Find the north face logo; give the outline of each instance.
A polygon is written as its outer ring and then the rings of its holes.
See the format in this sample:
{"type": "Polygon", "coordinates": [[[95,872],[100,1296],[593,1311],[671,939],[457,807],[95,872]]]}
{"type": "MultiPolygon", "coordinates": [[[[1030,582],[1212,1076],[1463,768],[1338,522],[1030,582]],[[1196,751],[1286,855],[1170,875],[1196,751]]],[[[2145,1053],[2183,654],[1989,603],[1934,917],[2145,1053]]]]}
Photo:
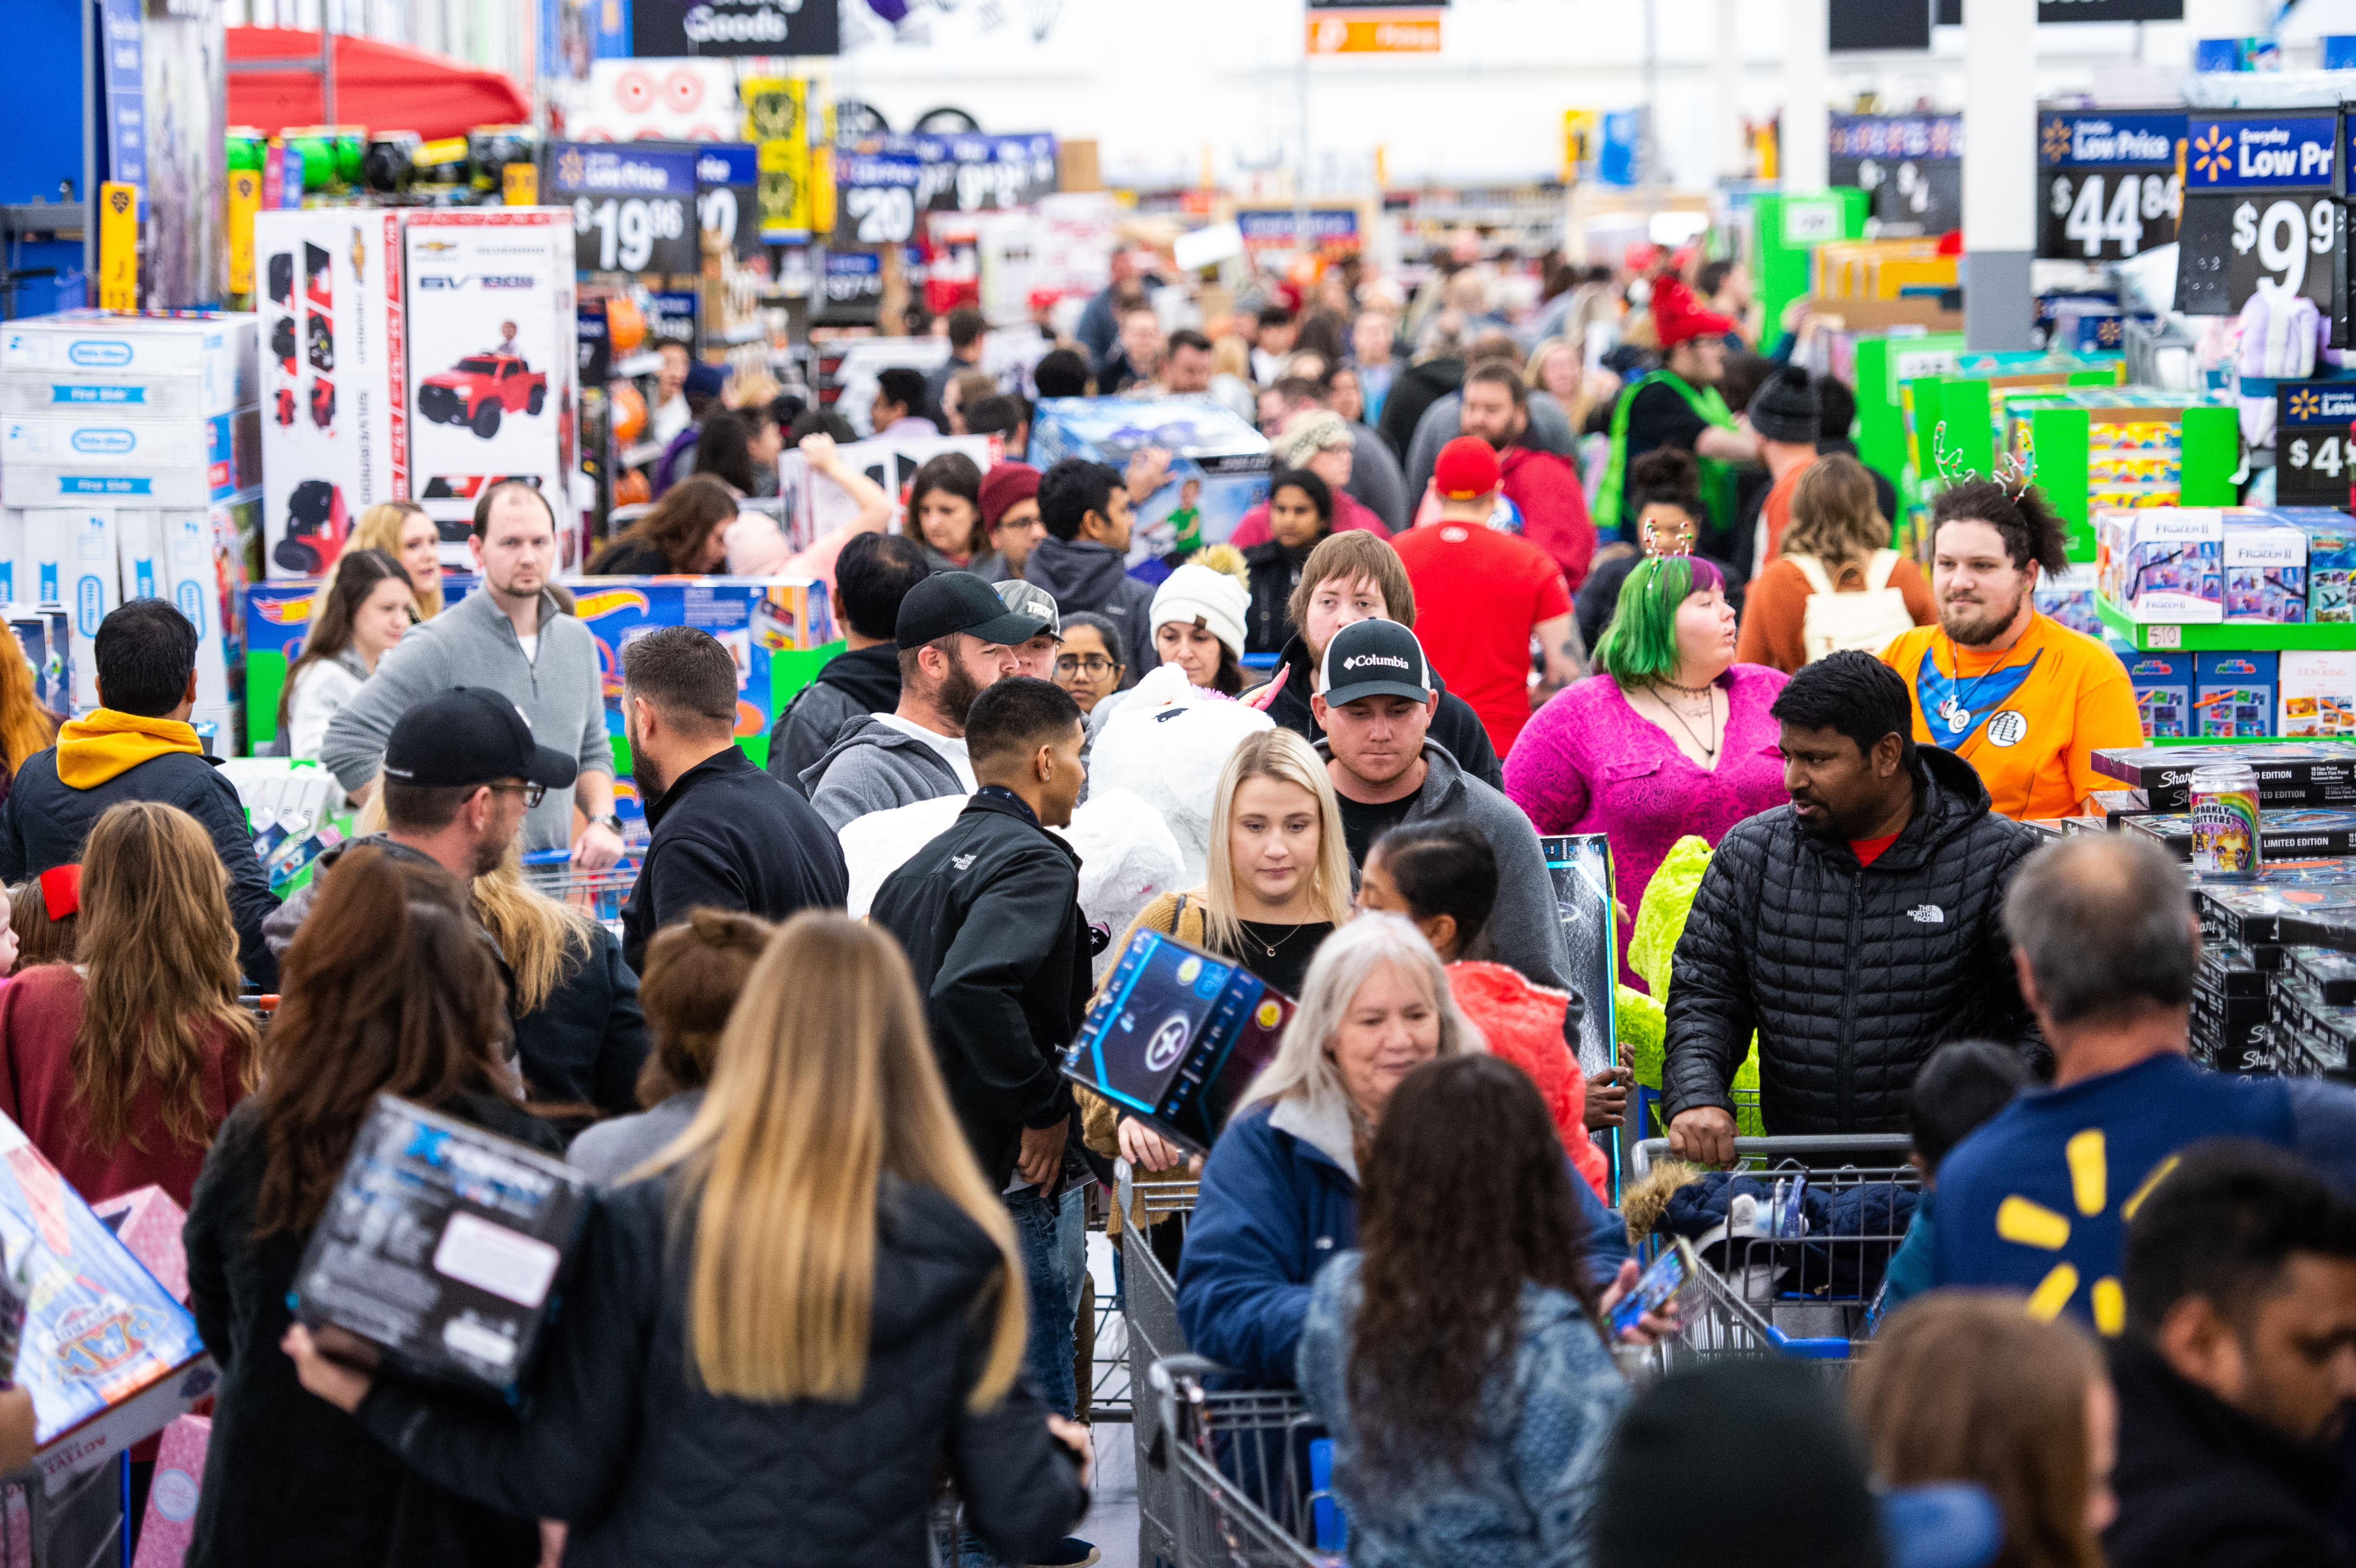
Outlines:
{"type": "Polygon", "coordinates": [[[1918,923],[1925,924],[1944,923],[1944,910],[1933,904],[1924,903],[1908,911],[1909,917],[1918,923]]]}
{"type": "Polygon", "coordinates": [[[952,858],[951,864],[958,872],[969,869],[977,858],[975,853],[968,853],[952,858]]]}

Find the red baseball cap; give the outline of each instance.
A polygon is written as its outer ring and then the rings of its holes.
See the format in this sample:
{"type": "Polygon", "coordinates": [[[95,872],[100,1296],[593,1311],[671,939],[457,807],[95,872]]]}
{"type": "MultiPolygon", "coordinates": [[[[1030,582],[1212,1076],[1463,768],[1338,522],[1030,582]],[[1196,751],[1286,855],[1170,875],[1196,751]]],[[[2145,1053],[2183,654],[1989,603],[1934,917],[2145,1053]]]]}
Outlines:
{"type": "Polygon", "coordinates": [[[1433,483],[1440,496],[1447,500],[1473,500],[1495,493],[1502,480],[1496,454],[1485,440],[1462,435],[1444,444],[1435,463],[1433,483]]]}
{"type": "Polygon", "coordinates": [[[1734,322],[1725,315],[1700,309],[1687,286],[1675,278],[1665,277],[1655,282],[1651,301],[1651,309],[1660,346],[1665,352],[1682,343],[1703,336],[1720,336],[1734,331],[1734,322]]]}

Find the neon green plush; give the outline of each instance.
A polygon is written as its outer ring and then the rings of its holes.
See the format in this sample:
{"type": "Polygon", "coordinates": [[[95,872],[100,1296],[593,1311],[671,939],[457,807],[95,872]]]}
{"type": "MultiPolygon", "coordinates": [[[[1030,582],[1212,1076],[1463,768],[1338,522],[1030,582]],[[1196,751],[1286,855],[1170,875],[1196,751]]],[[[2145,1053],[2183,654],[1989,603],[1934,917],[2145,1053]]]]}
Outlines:
{"type": "MultiPolygon", "coordinates": [[[[1696,835],[1679,838],[1659,867],[1642,897],[1628,953],[1629,965],[1647,983],[1649,997],[1622,985],[1616,992],[1620,1060],[1633,1068],[1637,1085],[1657,1091],[1661,1085],[1665,1051],[1665,1014],[1663,1000],[1669,993],[1674,955],[1711,853],[1711,846],[1696,835]]],[[[1761,1136],[1764,1131],[1759,1112],[1757,1046],[1754,1034],[1750,1053],[1735,1075],[1731,1094],[1737,1105],[1738,1136],[1761,1136]]]]}

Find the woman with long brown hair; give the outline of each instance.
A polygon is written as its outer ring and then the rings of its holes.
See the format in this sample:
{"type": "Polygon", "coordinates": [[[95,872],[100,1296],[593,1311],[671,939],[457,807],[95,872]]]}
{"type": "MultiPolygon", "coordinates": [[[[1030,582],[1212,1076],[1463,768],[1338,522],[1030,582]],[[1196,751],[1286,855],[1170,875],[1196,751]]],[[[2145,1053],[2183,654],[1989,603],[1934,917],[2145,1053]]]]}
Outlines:
{"type": "Polygon", "coordinates": [[[1850,1404],[1869,1442],[1873,1472],[1881,1483],[1897,1488],[1940,1482],[1973,1482],[1987,1489],[2003,1513],[2006,1541],[1990,1568],[2103,1568],[2100,1535],[2117,1512],[2110,1475],[2115,1454],[2116,1401],[2097,1345],[2066,1318],[2042,1322],[2029,1316],[2023,1297],[1997,1293],[1937,1292],[1909,1303],[1890,1317],[1851,1378],[1850,1404]]]}
{"type": "Polygon", "coordinates": [[[719,478],[699,474],[674,485],[650,509],[614,538],[592,562],[590,576],[700,574],[720,572],[726,565],[725,530],[740,511],[736,497],[719,478]]]}
{"type": "Polygon", "coordinates": [[[413,1472],[371,1440],[357,1422],[305,1394],[278,1344],[292,1320],[286,1301],[307,1243],[377,1095],[396,1094],[556,1154],[561,1140],[517,1104],[518,1085],[503,1063],[508,1025],[498,960],[468,910],[464,887],[440,868],[361,845],[341,859],[284,957],[282,1002],[262,1044],[262,1088],[224,1125],[198,1185],[185,1230],[191,1311],[222,1375],[188,1568],[302,1568],[319,1563],[528,1568],[541,1558],[538,1523],[469,1502],[413,1472]]]}
{"type": "Polygon", "coordinates": [[[1391,1097],[1365,1163],[1358,1253],[1344,1253],[1317,1277],[1301,1341],[1302,1392],[1336,1440],[1334,1489],[1349,1515],[1353,1562],[1525,1563],[1579,1562],[1607,1435],[1630,1394],[1606,1344],[1603,1308],[1589,1268],[1580,1194],[1547,1108],[1527,1076],[1508,1062],[1479,1053],[1434,1061],[1406,1076],[1391,1097]]]}
{"type": "Polygon", "coordinates": [[[130,800],[108,808],[89,834],[80,877],[79,964],[55,963],[26,970],[0,991],[0,1106],[78,1191],[94,1200],[154,1183],[186,1207],[216,1129],[254,1085],[256,1028],[238,1003],[237,939],[227,903],[227,877],[210,838],[191,816],[171,805],[130,800]]]}
{"type": "Polygon", "coordinates": [[[1833,453],[1810,463],[1797,482],[1778,558],[1765,565],[1747,589],[1735,659],[1791,673],[1831,651],[1853,647],[1878,654],[1893,638],[1937,620],[1936,608],[1921,570],[1891,546],[1892,524],[1881,516],[1871,476],[1855,458],[1833,453]]]}
{"type": "Polygon", "coordinates": [[[1050,1415],[1019,1378],[1026,1340],[1023,1264],[1008,1213],[974,1161],[942,1085],[906,959],[888,934],[836,914],[808,912],[778,929],[729,1019],[702,1108],[645,1171],[609,1192],[590,1219],[580,1266],[522,1421],[329,1360],[307,1330],[286,1336],[305,1386],[347,1412],[422,1475],[502,1508],[567,1520],[569,1565],[845,1563],[917,1568],[928,1561],[927,1514],[936,1476],[946,1471],[964,1499],[968,1522],[1003,1562],[1039,1563],[1085,1507],[1084,1485],[1058,1451],[1056,1436],[1085,1453],[1082,1431],[1050,1415]]]}
{"type": "Polygon", "coordinates": [[[38,700],[35,672],[13,634],[0,635],[0,801],[6,800],[16,772],[37,752],[54,743],[61,717],[50,711],[38,700]]]}
{"type": "Polygon", "coordinates": [[[286,673],[278,705],[277,724],[287,739],[286,756],[316,760],[332,718],[357,695],[384,655],[398,644],[412,622],[411,580],[396,558],[375,549],[347,550],[338,560],[331,581],[321,592],[300,653],[286,673]]]}

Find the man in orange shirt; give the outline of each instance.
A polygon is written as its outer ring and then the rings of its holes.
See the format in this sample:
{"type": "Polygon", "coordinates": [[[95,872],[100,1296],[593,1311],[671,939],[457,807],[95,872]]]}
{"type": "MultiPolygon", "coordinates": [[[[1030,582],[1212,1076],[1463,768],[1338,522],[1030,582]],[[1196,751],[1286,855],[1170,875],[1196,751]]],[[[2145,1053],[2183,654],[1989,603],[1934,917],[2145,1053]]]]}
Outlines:
{"type": "Polygon", "coordinates": [[[1761,458],[1773,480],[1761,507],[1750,567],[1754,576],[1778,557],[1799,478],[1817,459],[1822,419],[1820,395],[1814,378],[1803,368],[1786,365],[1774,371],[1756,391],[1746,409],[1746,417],[1758,441],[1761,458]]]}
{"type": "Polygon", "coordinates": [[[1946,489],[1933,505],[1934,550],[1933,590],[1942,620],[1899,636],[1881,656],[1913,691],[1915,739],[1951,749],[1976,768],[2000,814],[2022,820],[2052,819],[2079,813],[2085,796],[2110,784],[2090,764],[2093,751],[2143,744],[2138,709],[2126,668],[2109,647],[2036,613],[2032,594],[2040,571],[2059,571],[2066,564],[2062,522],[2033,485],[2016,493],[1991,481],[1975,480],[1946,489]]]}

